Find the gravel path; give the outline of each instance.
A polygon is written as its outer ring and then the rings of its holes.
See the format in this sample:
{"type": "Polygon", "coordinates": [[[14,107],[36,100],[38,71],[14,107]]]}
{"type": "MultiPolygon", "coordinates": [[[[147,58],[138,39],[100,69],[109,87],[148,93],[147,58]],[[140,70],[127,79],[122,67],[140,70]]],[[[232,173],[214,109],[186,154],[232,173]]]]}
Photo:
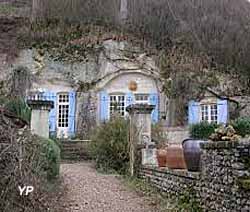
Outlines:
{"type": "Polygon", "coordinates": [[[76,164],[62,164],[61,167],[62,176],[63,176],[66,187],[66,193],[65,198],[64,207],[66,211],[75,212],[156,212],[146,201],[145,199],[134,192],[128,189],[116,176],[110,175],[106,175],[98,173],[89,163],[78,163],[76,164]]]}

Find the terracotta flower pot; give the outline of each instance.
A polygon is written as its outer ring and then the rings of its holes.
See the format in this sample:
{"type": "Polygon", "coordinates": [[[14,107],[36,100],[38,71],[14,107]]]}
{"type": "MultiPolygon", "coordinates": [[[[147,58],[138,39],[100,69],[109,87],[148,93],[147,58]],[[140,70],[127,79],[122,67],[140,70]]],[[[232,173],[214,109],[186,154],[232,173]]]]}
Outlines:
{"type": "Polygon", "coordinates": [[[157,156],[158,166],[161,167],[166,167],[166,159],[167,153],[165,149],[158,149],[157,152],[157,156]]]}
{"type": "Polygon", "coordinates": [[[167,153],[167,167],[173,169],[186,169],[186,165],[185,161],[184,156],[182,145],[171,145],[166,148],[167,153]]]}

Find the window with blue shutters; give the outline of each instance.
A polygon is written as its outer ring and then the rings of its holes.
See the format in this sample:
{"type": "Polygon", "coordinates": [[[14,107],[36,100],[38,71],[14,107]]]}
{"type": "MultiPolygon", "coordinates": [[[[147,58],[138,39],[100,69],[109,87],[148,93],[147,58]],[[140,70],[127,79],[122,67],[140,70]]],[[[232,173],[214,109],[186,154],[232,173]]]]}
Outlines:
{"type": "Polygon", "coordinates": [[[189,124],[195,124],[204,121],[211,123],[226,124],[228,120],[228,104],[226,100],[218,100],[217,102],[211,103],[201,103],[193,101],[189,101],[188,114],[188,119],[189,124]]]}
{"type": "Polygon", "coordinates": [[[150,94],[149,97],[149,101],[150,105],[154,105],[155,107],[153,111],[152,110],[151,118],[153,123],[157,123],[159,120],[159,97],[157,93],[152,93],[154,94],[150,94]]]}

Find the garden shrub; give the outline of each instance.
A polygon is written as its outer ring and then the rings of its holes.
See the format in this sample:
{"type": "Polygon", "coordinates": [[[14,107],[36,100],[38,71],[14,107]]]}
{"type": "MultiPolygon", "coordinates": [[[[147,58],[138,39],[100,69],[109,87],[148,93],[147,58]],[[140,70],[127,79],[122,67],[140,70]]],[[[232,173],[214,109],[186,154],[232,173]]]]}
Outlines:
{"type": "Polygon", "coordinates": [[[45,167],[44,165],[44,169],[46,172],[48,180],[57,178],[59,176],[60,164],[60,149],[58,145],[53,141],[54,140],[41,138],[42,140],[42,149],[41,154],[45,155],[46,163],[45,167]]]}
{"type": "Polygon", "coordinates": [[[31,115],[31,110],[26,103],[25,100],[19,97],[19,98],[10,99],[5,105],[5,108],[9,111],[16,115],[19,118],[29,123],[30,123],[31,115]]]}
{"type": "Polygon", "coordinates": [[[14,123],[12,123],[10,118],[9,120],[12,124],[11,129],[8,122],[3,121],[3,117],[0,117],[0,156],[0,186],[1,190],[0,201],[0,211],[7,212],[19,212],[21,207],[22,211],[29,212],[33,211],[42,212],[46,211],[48,207],[52,208],[53,207],[52,191],[47,189],[49,184],[55,188],[57,181],[51,180],[56,178],[59,173],[60,151],[56,144],[51,140],[31,134],[29,129],[27,127],[20,129],[15,127],[14,123]],[[35,186],[35,191],[27,198],[23,198],[17,191],[18,186],[24,186],[26,185],[35,186]]]}
{"type": "Polygon", "coordinates": [[[97,168],[102,169],[100,170],[106,171],[113,170],[121,174],[125,174],[128,170],[129,158],[128,134],[128,125],[129,127],[128,121],[123,118],[119,117],[115,117],[108,122],[103,124],[94,131],[91,139],[90,150],[93,159],[95,160],[97,168]]]}
{"type": "Polygon", "coordinates": [[[189,129],[191,137],[195,139],[208,139],[215,131],[215,129],[219,127],[219,125],[215,123],[201,122],[202,123],[195,124],[190,126],[190,129],[189,129]]]}
{"type": "Polygon", "coordinates": [[[245,117],[247,118],[240,118],[232,122],[232,125],[236,131],[237,134],[243,137],[248,136],[246,135],[250,135],[250,117],[245,117]]]}

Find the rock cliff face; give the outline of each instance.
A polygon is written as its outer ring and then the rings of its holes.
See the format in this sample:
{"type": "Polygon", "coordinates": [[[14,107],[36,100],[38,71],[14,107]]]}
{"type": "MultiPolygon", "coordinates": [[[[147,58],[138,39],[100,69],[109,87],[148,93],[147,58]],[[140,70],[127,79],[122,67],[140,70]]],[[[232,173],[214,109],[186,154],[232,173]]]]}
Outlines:
{"type": "Polygon", "coordinates": [[[85,61],[79,62],[60,61],[48,52],[42,52],[37,49],[30,49],[22,50],[14,63],[13,63],[11,68],[21,66],[28,68],[35,78],[34,88],[50,83],[51,84],[62,81],[78,89],[89,89],[88,86],[92,85],[103,84],[111,78],[124,72],[142,72],[156,79],[160,78],[159,70],[155,64],[154,60],[146,55],[143,51],[139,49],[135,50],[131,49],[133,45],[126,42],[119,42],[111,40],[106,40],[97,48],[101,49],[94,55],[89,55],[85,61]]]}

